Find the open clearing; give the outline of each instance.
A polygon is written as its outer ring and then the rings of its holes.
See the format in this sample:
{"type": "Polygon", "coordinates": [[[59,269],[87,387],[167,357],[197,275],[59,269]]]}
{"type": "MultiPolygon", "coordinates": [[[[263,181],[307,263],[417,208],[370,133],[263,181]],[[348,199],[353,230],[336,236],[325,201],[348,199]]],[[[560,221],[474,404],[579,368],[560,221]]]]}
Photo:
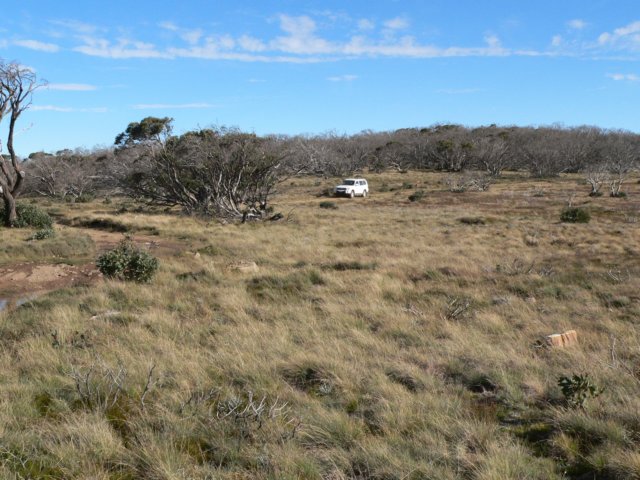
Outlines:
{"type": "Polygon", "coordinates": [[[0,230],[0,297],[26,300],[0,311],[0,478],[199,479],[635,479],[640,478],[640,190],[637,177],[628,182],[628,198],[590,197],[579,175],[538,182],[512,173],[485,192],[450,193],[443,173],[367,174],[372,196],[350,200],[318,197],[335,179],[296,178],[281,186],[274,207],[286,217],[278,222],[223,224],[150,209],[124,201],[68,205],[38,201],[56,217],[56,238],[27,243],[28,230],[0,230]],[[95,257],[121,239],[126,231],[161,259],[160,271],[150,284],[132,284],[103,279],[94,270],[95,257]],[[585,374],[604,393],[586,401],[583,408],[569,408],[557,383],[562,375],[585,374]],[[579,343],[565,348],[543,348],[536,342],[546,335],[576,329],[579,343]],[[569,200],[592,212],[589,224],[561,224],[560,213],[569,200]],[[426,192],[418,202],[407,198],[419,188],[426,192]],[[336,208],[319,208],[329,200],[336,208]]]}

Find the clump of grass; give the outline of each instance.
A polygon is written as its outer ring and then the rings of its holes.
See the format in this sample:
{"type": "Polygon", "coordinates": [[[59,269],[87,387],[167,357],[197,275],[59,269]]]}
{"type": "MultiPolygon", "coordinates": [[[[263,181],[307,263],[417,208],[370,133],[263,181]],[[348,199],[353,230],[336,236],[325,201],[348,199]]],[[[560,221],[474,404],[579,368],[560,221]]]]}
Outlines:
{"type": "Polygon", "coordinates": [[[568,223],[589,223],[591,216],[588,210],[583,208],[575,207],[566,207],[561,213],[560,218],[561,222],[568,223]]]}
{"type": "Polygon", "coordinates": [[[424,389],[424,385],[419,379],[412,375],[404,371],[402,371],[395,369],[387,371],[387,377],[394,382],[401,385],[411,392],[416,392],[424,389]]]}
{"type": "Polygon", "coordinates": [[[616,193],[612,192],[610,195],[611,197],[616,198],[625,198],[627,197],[627,193],[623,191],[620,191],[616,193]]]}
{"type": "Polygon", "coordinates": [[[305,293],[313,286],[320,286],[326,283],[324,278],[314,269],[309,271],[299,271],[289,275],[283,276],[279,276],[271,275],[255,277],[249,280],[247,284],[247,290],[256,297],[263,299],[274,300],[281,296],[299,297],[305,293]]]}
{"type": "Polygon", "coordinates": [[[307,361],[281,367],[281,374],[288,383],[298,389],[310,394],[321,396],[328,395],[332,393],[335,387],[336,380],[334,375],[324,366],[314,362],[307,361]]]}
{"type": "Polygon", "coordinates": [[[357,261],[340,261],[323,267],[326,269],[330,269],[338,271],[357,270],[373,270],[377,267],[376,263],[364,263],[357,261]]]}
{"type": "Polygon", "coordinates": [[[459,222],[466,225],[485,225],[486,223],[486,219],[482,217],[463,217],[458,219],[459,222]]]}

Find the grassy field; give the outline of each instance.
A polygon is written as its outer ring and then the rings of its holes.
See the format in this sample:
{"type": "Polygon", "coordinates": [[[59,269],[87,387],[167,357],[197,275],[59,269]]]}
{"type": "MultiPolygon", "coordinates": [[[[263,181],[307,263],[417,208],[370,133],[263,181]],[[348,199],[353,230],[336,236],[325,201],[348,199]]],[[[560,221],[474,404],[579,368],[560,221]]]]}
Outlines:
{"type": "Polygon", "coordinates": [[[337,199],[318,196],[335,180],[295,179],[282,185],[273,205],[286,216],[282,221],[236,225],[190,218],[120,200],[69,205],[37,201],[56,217],[57,238],[25,242],[31,231],[0,230],[0,267],[16,262],[88,263],[127,231],[143,239],[162,264],[150,285],[98,279],[60,288],[0,313],[0,478],[15,479],[413,479],[640,479],[640,185],[636,177],[629,182],[627,198],[591,197],[579,176],[540,181],[512,175],[495,182],[487,192],[450,193],[444,173],[369,174],[370,198],[337,199]],[[559,377],[585,373],[602,394],[573,409],[558,386],[559,377]],[[578,345],[544,349],[538,340],[569,329],[578,331],[578,345]],[[560,213],[568,201],[591,212],[590,224],[560,223],[560,213]],[[407,198],[418,189],[425,193],[417,202],[407,198]]]}

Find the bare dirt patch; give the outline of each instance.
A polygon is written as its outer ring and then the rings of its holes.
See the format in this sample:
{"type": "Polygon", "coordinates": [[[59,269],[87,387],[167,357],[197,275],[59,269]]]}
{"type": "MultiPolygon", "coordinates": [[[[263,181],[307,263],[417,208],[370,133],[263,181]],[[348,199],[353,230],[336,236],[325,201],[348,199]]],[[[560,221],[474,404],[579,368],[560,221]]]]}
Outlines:
{"type": "Polygon", "coordinates": [[[0,268],[0,309],[4,306],[17,302],[21,299],[30,298],[52,291],[71,286],[92,283],[101,276],[94,264],[87,264],[78,266],[63,264],[50,264],[20,263],[0,268]]]}
{"type": "MultiPolygon", "coordinates": [[[[102,277],[93,261],[82,265],[54,264],[23,262],[0,267],[0,310],[20,303],[26,299],[30,299],[43,294],[67,287],[90,284],[102,277]]],[[[177,242],[166,241],[153,236],[133,236],[134,242],[159,256],[174,255],[182,251],[185,247],[177,242]]],[[[61,229],[66,228],[81,231],[93,240],[99,253],[109,250],[119,243],[125,236],[121,233],[84,228],[57,226],[61,229]]]]}

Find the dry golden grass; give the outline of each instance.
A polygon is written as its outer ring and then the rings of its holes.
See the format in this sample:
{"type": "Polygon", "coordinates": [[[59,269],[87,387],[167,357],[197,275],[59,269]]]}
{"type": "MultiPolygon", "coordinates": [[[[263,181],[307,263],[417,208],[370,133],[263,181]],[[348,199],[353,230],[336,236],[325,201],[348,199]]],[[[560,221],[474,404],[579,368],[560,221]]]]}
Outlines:
{"type": "MultiPolygon", "coordinates": [[[[150,284],[130,284],[109,280],[50,293],[0,315],[0,474],[1,478],[216,479],[541,479],[566,478],[639,478],[640,398],[640,221],[640,184],[630,184],[628,199],[590,198],[577,176],[539,182],[513,175],[496,182],[488,192],[450,193],[440,173],[370,174],[371,197],[364,199],[331,199],[338,209],[321,209],[318,194],[333,181],[301,178],[281,187],[274,206],[287,217],[282,222],[239,225],[205,221],[160,211],[152,212],[128,202],[44,206],[55,211],[65,239],[90,235],[97,229],[124,230],[156,238],[161,270],[150,284]],[[585,372],[605,392],[581,409],[567,409],[557,383],[559,376],[585,372]],[[579,345],[564,349],[540,349],[535,342],[543,336],[572,328],[578,331],[579,345]],[[573,194],[573,204],[591,209],[590,224],[561,224],[558,215],[573,194]],[[257,271],[233,268],[239,261],[256,262],[257,271]],[[418,187],[427,193],[419,202],[407,198],[418,187]]],[[[1,230],[5,250],[20,244],[14,231],[1,230]]],[[[34,252],[19,257],[34,260],[34,252]]]]}

